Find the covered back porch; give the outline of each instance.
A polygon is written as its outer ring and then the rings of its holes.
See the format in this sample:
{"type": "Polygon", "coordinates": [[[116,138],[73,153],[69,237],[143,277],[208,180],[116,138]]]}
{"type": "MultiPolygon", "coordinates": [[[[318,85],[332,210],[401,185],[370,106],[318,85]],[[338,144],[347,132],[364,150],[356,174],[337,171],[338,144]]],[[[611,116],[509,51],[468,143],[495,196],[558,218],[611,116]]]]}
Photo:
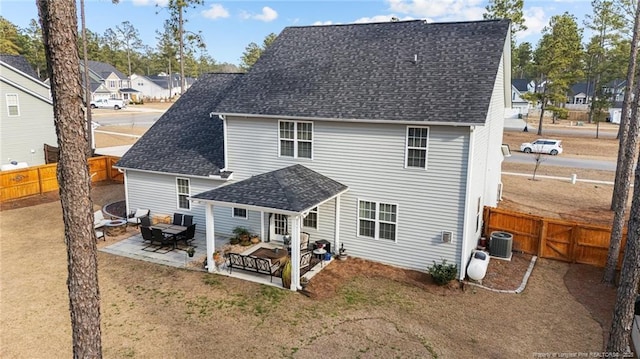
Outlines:
{"type": "MultiPolygon", "coordinates": [[[[279,240],[290,239],[290,249],[288,253],[291,264],[291,283],[289,289],[294,291],[300,289],[301,260],[303,266],[309,256],[316,257],[305,252],[311,248],[301,248],[303,219],[315,208],[330,201],[335,201],[334,228],[332,248],[338,248],[340,244],[339,236],[340,196],[347,191],[348,187],[301,165],[294,165],[288,167],[254,176],[247,179],[192,196],[191,201],[205,205],[206,232],[205,237],[207,263],[214,263],[214,253],[219,250],[216,246],[214,207],[224,207],[259,212],[261,220],[261,237],[265,246],[281,246],[279,240]],[[264,243],[265,233],[270,230],[277,238],[269,238],[274,242],[264,243]]],[[[239,267],[244,261],[253,259],[235,258],[239,267]]],[[[217,271],[215,266],[208,266],[207,270],[211,272],[217,271]]]]}

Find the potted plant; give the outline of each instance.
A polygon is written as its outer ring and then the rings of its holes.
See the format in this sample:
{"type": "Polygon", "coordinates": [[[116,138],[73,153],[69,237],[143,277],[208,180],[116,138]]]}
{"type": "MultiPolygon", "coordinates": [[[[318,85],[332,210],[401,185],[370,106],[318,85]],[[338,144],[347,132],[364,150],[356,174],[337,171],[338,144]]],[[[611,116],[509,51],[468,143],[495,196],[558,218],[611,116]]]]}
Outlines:
{"type": "Polygon", "coordinates": [[[195,248],[191,246],[187,248],[186,251],[189,257],[193,257],[195,252],[195,248]]]}
{"type": "Polygon", "coordinates": [[[250,233],[248,229],[244,228],[245,227],[238,226],[233,229],[233,232],[239,240],[240,245],[247,246],[251,244],[250,239],[250,233]]]}
{"type": "Polygon", "coordinates": [[[307,287],[309,283],[309,279],[305,278],[307,277],[304,277],[300,278],[300,286],[301,286],[303,290],[307,287]]]}
{"type": "Polygon", "coordinates": [[[250,241],[252,244],[256,244],[260,243],[260,237],[256,234],[252,234],[250,240],[250,241]]]}

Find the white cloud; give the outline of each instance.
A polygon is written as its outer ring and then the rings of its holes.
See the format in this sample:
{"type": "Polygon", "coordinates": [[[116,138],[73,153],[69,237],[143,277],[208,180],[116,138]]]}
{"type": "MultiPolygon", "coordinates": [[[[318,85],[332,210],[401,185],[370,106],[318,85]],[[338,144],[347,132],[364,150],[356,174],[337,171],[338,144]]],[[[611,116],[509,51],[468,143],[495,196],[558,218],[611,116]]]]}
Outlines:
{"type": "Polygon", "coordinates": [[[240,14],[241,18],[246,20],[251,19],[267,22],[273,21],[274,20],[278,17],[278,13],[274,10],[272,8],[264,6],[262,10],[262,13],[258,14],[252,14],[243,10],[240,14]]]}
{"type": "Polygon", "coordinates": [[[333,21],[329,20],[327,21],[317,21],[312,24],[313,26],[328,25],[332,25],[334,24],[333,21]]]}
{"type": "MultiPolygon", "coordinates": [[[[531,7],[531,8],[524,10],[525,25],[527,26],[527,30],[517,33],[516,35],[518,42],[522,42],[520,40],[533,35],[537,38],[541,33],[543,28],[547,25],[549,21],[549,17],[545,15],[544,9],[540,7],[531,7]]],[[[536,44],[531,44],[534,46],[536,44]]]]}
{"type": "Polygon", "coordinates": [[[386,0],[389,5],[390,11],[418,18],[427,18],[436,19],[439,21],[453,21],[476,20],[480,20],[485,9],[480,5],[484,4],[482,0],[386,0]]]}
{"type": "Polygon", "coordinates": [[[273,20],[277,19],[278,15],[276,11],[271,8],[267,6],[266,6],[262,8],[262,13],[250,16],[252,17],[250,18],[257,20],[267,22],[273,21],[273,20]]]}
{"type": "Polygon", "coordinates": [[[168,0],[132,0],[133,5],[136,6],[141,6],[154,5],[152,6],[158,5],[162,7],[166,7],[168,4],[168,0]]]}
{"type": "Polygon", "coordinates": [[[202,15],[206,18],[213,19],[223,18],[227,18],[230,16],[228,11],[220,4],[212,4],[208,10],[202,11],[202,15]]]}
{"type": "Polygon", "coordinates": [[[400,18],[392,14],[393,15],[378,15],[371,17],[363,17],[355,20],[354,23],[365,23],[386,22],[390,22],[393,17],[397,18],[401,21],[412,20],[416,19],[410,16],[407,16],[400,18]]]}

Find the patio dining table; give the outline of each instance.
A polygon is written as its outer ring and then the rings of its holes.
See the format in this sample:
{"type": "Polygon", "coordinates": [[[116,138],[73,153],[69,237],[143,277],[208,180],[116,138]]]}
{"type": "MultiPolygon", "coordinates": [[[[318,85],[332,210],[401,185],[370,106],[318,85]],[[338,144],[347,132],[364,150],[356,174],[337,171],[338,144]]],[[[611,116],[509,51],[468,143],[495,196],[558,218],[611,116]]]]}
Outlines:
{"type": "Polygon", "coordinates": [[[184,232],[188,229],[184,226],[168,224],[159,223],[151,226],[150,228],[157,228],[161,229],[163,233],[173,236],[175,236],[184,232]]]}

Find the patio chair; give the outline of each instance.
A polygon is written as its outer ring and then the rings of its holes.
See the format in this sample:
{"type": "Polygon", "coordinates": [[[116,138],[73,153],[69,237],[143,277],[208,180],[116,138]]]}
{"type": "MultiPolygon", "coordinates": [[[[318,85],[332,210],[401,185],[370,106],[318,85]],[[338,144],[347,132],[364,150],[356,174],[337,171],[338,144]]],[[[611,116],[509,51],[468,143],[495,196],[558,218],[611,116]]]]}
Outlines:
{"type": "Polygon", "coordinates": [[[146,241],[153,242],[153,236],[151,228],[143,226],[140,227],[140,228],[143,241],[146,241]]]}
{"type": "Polygon", "coordinates": [[[96,229],[102,227],[108,223],[111,221],[107,219],[106,219],[103,214],[102,210],[99,210],[94,212],[94,229],[96,229]]]}
{"type": "Polygon", "coordinates": [[[150,227],[151,225],[151,221],[149,216],[145,216],[140,218],[140,227],[150,227]]]}
{"type": "Polygon", "coordinates": [[[105,234],[103,230],[95,230],[96,238],[97,239],[103,238],[103,241],[107,241],[106,240],[105,234]]]}
{"type": "Polygon", "coordinates": [[[137,208],[135,212],[131,217],[127,218],[127,226],[137,226],[141,224],[141,218],[146,217],[150,216],[149,215],[150,210],[149,209],[145,209],[137,208]]]}
{"type": "Polygon", "coordinates": [[[310,234],[306,232],[301,232],[300,237],[300,247],[301,253],[304,253],[305,251],[309,251],[310,234]]]}
{"type": "Polygon", "coordinates": [[[172,224],[182,226],[183,214],[178,213],[174,213],[173,216],[173,220],[172,224]]]}
{"type": "Polygon", "coordinates": [[[301,255],[300,263],[300,267],[301,269],[309,266],[309,265],[311,261],[312,252],[310,251],[308,251],[301,255]]]}
{"type": "Polygon", "coordinates": [[[197,224],[192,224],[187,227],[186,231],[176,236],[176,242],[180,241],[184,241],[185,245],[189,245],[189,242],[194,240],[196,225],[197,224]]]}
{"type": "Polygon", "coordinates": [[[156,228],[152,228],[152,240],[151,244],[155,243],[159,243],[160,247],[161,248],[167,245],[172,245],[175,250],[176,247],[176,242],[174,236],[166,237],[162,231],[162,229],[156,228]]]}
{"type": "Polygon", "coordinates": [[[191,215],[184,215],[183,220],[183,226],[187,227],[193,224],[193,216],[191,215]]]}

